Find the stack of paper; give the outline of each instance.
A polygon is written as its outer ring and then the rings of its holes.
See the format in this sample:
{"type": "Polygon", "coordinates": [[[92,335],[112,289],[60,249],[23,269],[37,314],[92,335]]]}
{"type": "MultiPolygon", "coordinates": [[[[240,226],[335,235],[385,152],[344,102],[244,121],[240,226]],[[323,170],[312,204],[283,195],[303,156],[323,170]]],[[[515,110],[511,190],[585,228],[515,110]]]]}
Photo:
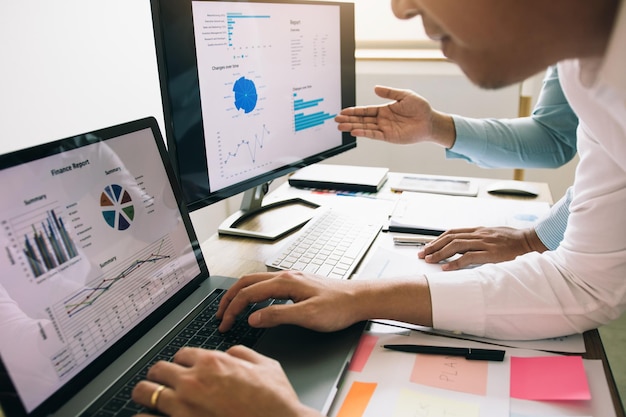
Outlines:
{"type": "Polygon", "coordinates": [[[390,219],[389,227],[443,231],[454,228],[461,228],[481,226],[489,227],[500,226],[507,226],[517,228],[531,227],[548,214],[551,206],[545,202],[505,199],[495,199],[464,197],[411,192],[403,192],[390,219]]]}

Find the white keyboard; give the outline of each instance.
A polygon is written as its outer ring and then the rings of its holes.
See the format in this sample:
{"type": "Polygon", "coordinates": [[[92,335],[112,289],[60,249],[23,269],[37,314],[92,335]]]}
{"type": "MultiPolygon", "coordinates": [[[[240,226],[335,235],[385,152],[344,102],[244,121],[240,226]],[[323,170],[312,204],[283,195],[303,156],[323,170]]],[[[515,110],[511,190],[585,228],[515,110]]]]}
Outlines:
{"type": "Polygon", "coordinates": [[[294,235],[276,255],[267,261],[265,265],[282,270],[296,270],[339,279],[349,279],[352,274],[378,234],[382,226],[380,222],[373,221],[350,214],[331,210],[324,210],[312,219],[294,235]]]}

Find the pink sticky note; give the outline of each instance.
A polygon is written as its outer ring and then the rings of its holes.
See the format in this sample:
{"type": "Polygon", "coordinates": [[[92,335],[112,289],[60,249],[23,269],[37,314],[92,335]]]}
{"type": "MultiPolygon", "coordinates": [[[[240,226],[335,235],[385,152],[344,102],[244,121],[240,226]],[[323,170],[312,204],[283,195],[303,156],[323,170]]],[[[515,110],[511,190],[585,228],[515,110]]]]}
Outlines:
{"type": "Polygon", "coordinates": [[[369,359],[369,358],[379,339],[379,338],[373,335],[363,334],[360,340],[354,353],[351,361],[349,367],[350,371],[358,372],[362,372],[362,371],[369,359]]]}
{"type": "Polygon", "coordinates": [[[416,354],[414,365],[411,375],[410,380],[415,383],[443,389],[480,395],[485,395],[487,390],[488,368],[488,362],[484,361],[468,360],[462,357],[437,355],[416,354]]]}
{"type": "Polygon", "coordinates": [[[510,396],[516,398],[534,400],[589,400],[591,396],[581,356],[552,356],[550,357],[511,357],[511,373],[510,396]]]}

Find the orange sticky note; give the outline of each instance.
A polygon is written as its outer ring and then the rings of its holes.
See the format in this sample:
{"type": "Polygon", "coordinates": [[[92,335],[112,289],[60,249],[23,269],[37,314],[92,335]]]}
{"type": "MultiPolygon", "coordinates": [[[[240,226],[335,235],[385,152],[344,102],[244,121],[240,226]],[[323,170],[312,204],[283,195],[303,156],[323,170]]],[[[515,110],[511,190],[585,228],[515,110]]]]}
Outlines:
{"type": "Polygon", "coordinates": [[[340,409],[337,414],[337,417],[362,417],[378,384],[374,383],[354,382],[351,387],[340,409]]]}
{"type": "Polygon", "coordinates": [[[532,400],[590,400],[591,396],[581,356],[547,356],[545,357],[511,357],[511,376],[510,393],[511,397],[532,400]]]}
{"type": "Polygon", "coordinates": [[[369,359],[369,358],[379,339],[378,337],[371,335],[367,334],[363,334],[356,348],[349,366],[349,370],[356,372],[361,372],[369,359]]]}

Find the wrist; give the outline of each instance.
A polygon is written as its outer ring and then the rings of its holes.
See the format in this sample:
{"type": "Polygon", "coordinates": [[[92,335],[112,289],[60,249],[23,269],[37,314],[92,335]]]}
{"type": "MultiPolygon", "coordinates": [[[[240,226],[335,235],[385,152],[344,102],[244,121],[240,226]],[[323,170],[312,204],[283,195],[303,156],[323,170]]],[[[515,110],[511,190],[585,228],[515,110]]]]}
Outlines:
{"type": "Polygon", "coordinates": [[[432,124],[431,141],[439,145],[448,149],[452,148],[456,140],[456,130],[453,119],[451,115],[433,110],[432,113],[432,124]]]}
{"type": "Polygon", "coordinates": [[[534,228],[524,229],[524,236],[527,246],[528,244],[529,251],[535,251],[541,253],[547,251],[548,249],[543,243],[537,234],[534,228]]]}

